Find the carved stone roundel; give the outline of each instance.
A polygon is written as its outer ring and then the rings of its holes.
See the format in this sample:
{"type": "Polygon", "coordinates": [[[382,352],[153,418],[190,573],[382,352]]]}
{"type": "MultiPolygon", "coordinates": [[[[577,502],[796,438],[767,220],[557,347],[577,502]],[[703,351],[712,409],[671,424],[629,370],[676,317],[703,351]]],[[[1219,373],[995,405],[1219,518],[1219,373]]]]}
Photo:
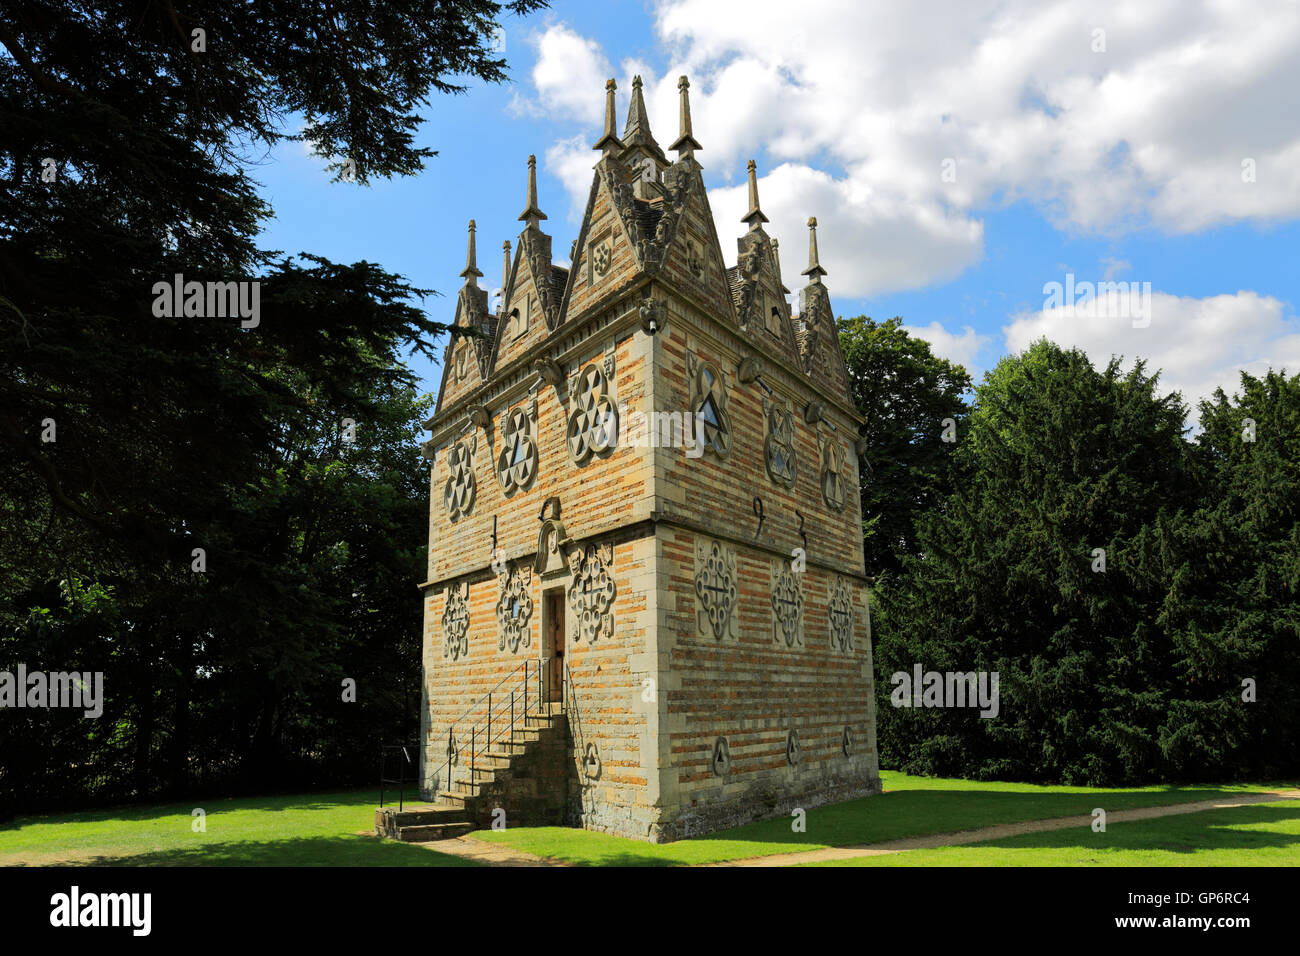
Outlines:
{"type": "Polygon", "coordinates": [[[507,496],[511,495],[516,491],[528,487],[537,471],[538,448],[534,435],[533,423],[528,414],[523,408],[515,408],[506,418],[503,430],[503,448],[497,462],[498,477],[507,496]]]}
{"type": "Polygon", "coordinates": [[[576,463],[581,464],[593,454],[598,454],[614,446],[618,438],[618,418],[615,406],[608,396],[607,378],[601,368],[593,363],[584,369],[573,386],[572,409],[567,426],[567,440],[571,456],[576,463]]]}
{"type": "Polygon", "coordinates": [[[473,505],[476,491],[476,481],[473,469],[471,447],[464,441],[453,444],[450,448],[447,459],[450,475],[444,487],[444,502],[448,512],[453,520],[468,514],[473,505]]]}

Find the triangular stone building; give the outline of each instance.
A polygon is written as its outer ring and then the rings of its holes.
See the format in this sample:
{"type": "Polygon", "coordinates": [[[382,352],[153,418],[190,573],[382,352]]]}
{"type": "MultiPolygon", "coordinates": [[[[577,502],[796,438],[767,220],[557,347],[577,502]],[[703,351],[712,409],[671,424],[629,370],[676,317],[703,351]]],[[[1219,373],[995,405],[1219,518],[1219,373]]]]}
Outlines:
{"type": "Polygon", "coordinates": [[[856,445],[859,424],[817,252],[815,219],[798,316],[790,313],[775,240],[766,234],[753,161],[748,168],[749,202],[734,266],[726,266],[696,155],[685,76],[680,81],[679,132],[671,161],[652,134],[638,76],[623,134],[615,133],[615,81],[606,84],[606,119],[589,198],[567,270],[558,266],[537,197],[535,159],[529,156],[523,232],[504,248],[502,295],[494,309],[479,282],[473,221],[454,323],[475,331],[449,343],[426,455],[432,462],[429,569],[425,601],[422,790],[440,809],[388,815],[381,827],[411,840],[489,824],[563,823],[661,842],[879,791],[856,445]]]}

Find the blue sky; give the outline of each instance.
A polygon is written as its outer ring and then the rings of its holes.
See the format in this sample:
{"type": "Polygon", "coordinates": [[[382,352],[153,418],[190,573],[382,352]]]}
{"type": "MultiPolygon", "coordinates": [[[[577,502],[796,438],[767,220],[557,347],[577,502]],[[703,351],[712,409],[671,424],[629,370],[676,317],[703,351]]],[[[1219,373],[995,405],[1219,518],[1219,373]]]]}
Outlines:
{"type": "MultiPolygon", "coordinates": [[[[652,129],[664,148],[677,136],[676,77],[690,75],[694,128],[726,261],[734,263],[748,157],[758,161],[760,197],[781,245],[786,284],[797,291],[806,257],[806,218],[817,215],[821,258],[837,314],[903,317],[906,326],[977,375],[1039,335],[1086,349],[1097,363],[1114,353],[1144,357],[1190,400],[1236,382],[1236,368],[1300,367],[1300,10],[1295,4],[1029,3],[876,3],[671,0],[659,4],[557,2],[549,13],[506,21],[505,46],[512,82],[433,100],[418,141],[440,151],[420,176],[369,185],[330,183],[324,161],[289,143],[254,171],[276,213],[262,240],[269,247],[377,263],[443,295],[424,302],[433,317],[450,322],[469,218],[476,219],[482,285],[499,286],[502,240],[518,236],[529,152],[538,156],[539,200],[558,261],[565,259],[590,182],[607,75],[617,78],[620,133],[634,74],[643,75],[652,129]],[[1049,305],[1043,287],[1069,273],[1081,282],[1123,281],[1150,294],[1049,305]]],[[[414,364],[431,392],[437,389],[438,369],[419,359],[414,364]]]]}

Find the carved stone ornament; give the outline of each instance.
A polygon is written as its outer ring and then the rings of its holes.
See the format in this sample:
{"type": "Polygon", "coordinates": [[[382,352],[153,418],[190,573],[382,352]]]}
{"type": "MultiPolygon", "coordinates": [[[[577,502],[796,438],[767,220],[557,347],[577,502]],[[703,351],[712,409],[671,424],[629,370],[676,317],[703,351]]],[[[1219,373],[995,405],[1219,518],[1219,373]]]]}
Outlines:
{"type": "Polygon", "coordinates": [[[582,765],[584,775],[589,779],[596,779],[600,777],[602,767],[598,747],[595,742],[590,742],[586,746],[583,756],[582,765]]]}
{"type": "Polygon", "coordinates": [[[696,538],[694,585],[698,602],[697,627],[700,634],[721,640],[725,638],[738,638],[738,581],[735,550],[712,539],[696,538]]]}
{"type": "Polygon", "coordinates": [[[847,457],[842,443],[831,435],[825,435],[821,441],[821,468],[820,481],[823,500],[828,507],[836,511],[841,511],[845,507],[847,482],[846,469],[847,457]]]}
{"type": "Polygon", "coordinates": [[[802,755],[802,749],[797,730],[791,729],[787,734],[786,756],[788,764],[793,767],[800,762],[802,755]]]}
{"type": "Polygon", "coordinates": [[[764,447],[764,455],[768,474],[776,484],[791,489],[795,484],[797,472],[794,417],[792,409],[785,404],[765,398],[763,404],[768,427],[764,447]]]}
{"type": "Polygon", "coordinates": [[[773,611],[773,630],[775,642],[790,648],[803,646],[803,620],[804,598],[800,575],[794,572],[785,560],[774,560],[772,565],[771,600],[773,611]]]}
{"type": "Polygon", "coordinates": [[[841,749],[844,756],[848,757],[852,756],[853,750],[853,735],[850,727],[847,726],[843,728],[842,737],[841,749]]]}
{"type": "Polygon", "coordinates": [[[516,566],[507,572],[499,575],[499,597],[496,607],[496,615],[498,624],[499,650],[509,649],[511,653],[517,653],[521,645],[526,648],[531,645],[531,616],[534,604],[531,594],[532,568],[525,566],[516,566]]]}
{"type": "Polygon", "coordinates": [[[592,249],[592,266],[597,277],[603,278],[608,272],[612,263],[612,244],[610,238],[606,237],[597,242],[592,249]]]}
{"type": "Polygon", "coordinates": [[[732,445],[732,429],[728,406],[728,398],[725,380],[718,368],[710,363],[698,361],[692,353],[688,353],[688,365],[691,369],[691,397],[692,419],[690,423],[692,442],[702,435],[704,451],[710,451],[719,456],[727,455],[732,445]]]}
{"type": "Polygon", "coordinates": [[[503,447],[497,461],[497,476],[507,497],[519,490],[526,489],[531,483],[537,471],[538,456],[535,417],[530,415],[528,409],[520,407],[510,411],[506,417],[503,428],[503,447]]]}
{"type": "Polygon", "coordinates": [[[574,548],[570,554],[571,584],[569,590],[569,601],[574,617],[574,639],[592,644],[601,636],[608,638],[613,635],[613,609],[615,590],[612,574],[613,547],[608,543],[597,546],[590,545],[583,549],[574,548]]]}
{"type": "Polygon", "coordinates": [[[719,777],[725,777],[729,775],[731,768],[731,760],[728,741],[726,737],[718,737],[715,742],[711,758],[711,768],[714,774],[719,777]]]}
{"type": "Polygon", "coordinates": [[[639,305],[639,315],[642,330],[649,336],[663,332],[667,324],[667,308],[662,300],[648,298],[642,300],[639,305]]]}
{"type": "Polygon", "coordinates": [[[618,438],[618,417],[615,405],[608,395],[607,377],[599,366],[593,363],[582,370],[572,388],[570,397],[572,411],[569,417],[566,430],[568,447],[574,463],[581,464],[593,455],[605,452],[616,445],[618,438]]]}
{"type": "Polygon", "coordinates": [[[836,578],[831,590],[828,608],[828,616],[831,647],[841,652],[850,653],[854,650],[853,636],[854,622],[854,612],[852,594],[848,581],[841,576],[836,578]]]}
{"type": "Polygon", "coordinates": [[[468,514],[472,508],[475,500],[476,482],[473,465],[473,455],[477,446],[477,434],[472,434],[467,439],[454,443],[449,449],[447,459],[449,477],[444,487],[444,503],[451,518],[455,520],[468,514]]]}
{"type": "Polygon", "coordinates": [[[467,581],[448,586],[446,593],[442,623],[444,642],[444,656],[455,660],[468,655],[469,647],[468,637],[469,621],[468,599],[469,589],[467,581]]]}

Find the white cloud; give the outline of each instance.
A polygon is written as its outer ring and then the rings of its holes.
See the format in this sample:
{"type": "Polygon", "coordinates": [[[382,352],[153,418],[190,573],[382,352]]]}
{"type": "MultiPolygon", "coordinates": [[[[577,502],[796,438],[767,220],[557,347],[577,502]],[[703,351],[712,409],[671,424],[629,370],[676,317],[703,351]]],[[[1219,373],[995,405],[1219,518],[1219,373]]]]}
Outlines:
{"type": "Polygon", "coordinates": [[[949,332],[938,321],[933,321],[927,326],[921,327],[904,325],[900,327],[910,335],[928,342],[936,356],[961,364],[974,378],[981,370],[976,359],[977,354],[983,347],[991,342],[990,337],[978,334],[970,325],[963,326],[963,332],[959,335],[949,332]]]}
{"type": "Polygon", "coordinates": [[[1062,346],[1082,348],[1096,366],[1104,366],[1113,355],[1123,356],[1126,370],[1138,358],[1146,359],[1148,371],[1161,370],[1162,391],[1179,390],[1195,416],[1197,400],[1209,397],[1217,386],[1230,395],[1239,387],[1239,369],[1259,376],[1270,367],[1300,373],[1300,320],[1286,313],[1280,300],[1246,290],[1203,298],[1181,297],[1156,292],[1150,296],[1150,325],[1137,328],[1131,315],[1089,316],[1086,310],[1063,306],[1015,316],[1003,329],[1007,351],[1020,352],[1042,336],[1062,346]]]}
{"type": "MultiPolygon", "coordinates": [[[[676,136],[677,76],[690,75],[694,126],[707,176],[736,186],[711,192],[728,258],[748,157],[766,156],[759,188],[789,272],[807,215],[816,215],[826,231],[822,249],[834,292],[851,297],[911,289],[952,278],[983,256],[982,213],[1001,204],[1027,199],[1064,231],[1114,235],[1149,226],[1180,234],[1227,222],[1281,220],[1300,216],[1300,6],[1289,0],[1189,4],[1175,0],[936,0],[923,4],[865,4],[855,0],[664,0],[653,12],[665,69],[658,74],[641,60],[625,60],[614,70],[599,44],[562,23],[551,23],[536,39],[533,112],[583,123],[585,147],[600,134],[605,77],[619,77],[618,116],[622,125],[633,72],[640,72],[655,134],[664,147],[676,136]],[[1242,181],[1247,159],[1255,181],[1242,181]],[[1102,30],[1105,51],[1093,49],[1102,30]],[[957,176],[944,178],[946,160],[957,176]]],[[[585,202],[591,176],[572,142],[556,155],[575,206],[585,202]]]]}

